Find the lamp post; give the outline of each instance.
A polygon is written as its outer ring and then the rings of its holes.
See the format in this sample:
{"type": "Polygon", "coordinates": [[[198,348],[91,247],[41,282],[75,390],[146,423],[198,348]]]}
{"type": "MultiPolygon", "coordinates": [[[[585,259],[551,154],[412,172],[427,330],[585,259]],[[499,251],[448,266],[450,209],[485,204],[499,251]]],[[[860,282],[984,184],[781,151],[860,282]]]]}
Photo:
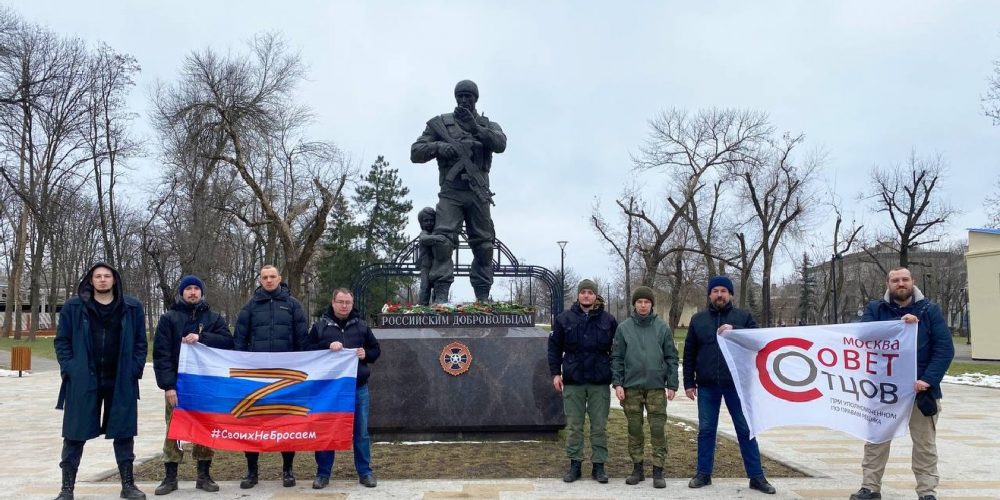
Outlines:
{"type": "Polygon", "coordinates": [[[838,287],[836,266],[838,261],[842,259],[842,255],[838,253],[833,253],[830,261],[831,267],[832,297],[831,323],[839,323],[838,287]]]}
{"type": "Polygon", "coordinates": [[[565,252],[565,248],[568,242],[569,241],[561,240],[563,241],[556,241],[560,248],[560,252],[561,256],[560,261],[560,294],[563,306],[565,304],[565,273],[564,268],[565,252]]]}

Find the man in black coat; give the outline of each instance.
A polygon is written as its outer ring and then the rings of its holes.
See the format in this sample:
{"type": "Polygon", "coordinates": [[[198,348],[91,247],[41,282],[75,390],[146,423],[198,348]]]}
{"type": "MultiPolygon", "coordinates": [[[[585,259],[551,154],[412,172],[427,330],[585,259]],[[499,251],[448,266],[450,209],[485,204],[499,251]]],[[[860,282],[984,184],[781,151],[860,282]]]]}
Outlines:
{"type": "Polygon", "coordinates": [[[711,476],[713,469],[719,413],[723,399],[733,421],[750,488],[773,495],[777,490],[766,480],[762,467],[757,440],[749,438],[749,427],[744,416],[735,384],[717,341],[717,335],[725,330],[753,328],[758,328],[749,312],[736,308],[732,305],[733,287],[732,281],[727,276],[717,276],[710,279],[707,287],[709,304],[706,309],[695,314],[691,319],[684,346],[683,369],[684,386],[687,397],[693,400],[697,398],[699,422],[697,461],[696,475],[689,481],[689,488],[699,488],[711,484],[711,476]]]}
{"type": "Polygon", "coordinates": [[[610,406],[610,384],[612,380],[610,355],[618,324],[615,318],[604,310],[604,304],[597,293],[597,285],[592,281],[586,278],[578,284],[578,299],[569,310],[563,312],[554,321],[548,343],[548,363],[555,390],[562,392],[567,423],[567,455],[570,460],[570,468],[562,479],[569,483],[581,477],[584,419],[589,415],[592,470],[592,478],[605,484],[609,481],[604,466],[608,456],[606,429],[610,406]]]}
{"type": "MultiPolygon", "coordinates": [[[[266,265],[260,269],[259,280],[260,285],[256,290],[254,295],[239,313],[234,336],[235,349],[241,351],[266,352],[291,352],[305,350],[308,332],[307,318],[300,302],[292,296],[287,285],[281,281],[279,270],[274,265],[266,265]]],[[[258,482],[258,468],[259,452],[245,452],[248,472],[239,485],[241,489],[253,488],[258,482]]],[[[295,480],[292,470],[295,451],[282,452],[282,482],[285,487],[295,487],[295,480]]]]}
{"type": "Polygon", "coordinates": [[[146,495],[136,488],[133,475],[134,437],[137,433],[137,401],[139,397],[139,381],[143,372],[147,351],[144,311],[140,302],[133,297],[124,295],[120,274],[110,265],[98,262],[85,274],[80,283],[77,296],[66,301],[61,311],[54,345],[63,378],[56,409],[63,409],[63,445],[60,466],[62,470],[62,486],[57,500],[72,500],[76,476],[86,441],[102,434],[108,439],[113,439],[113,447],[121,478],[121,498],[144,499],[146,495]]]}
{"type": "MultiPolygon", "coordinates": [[[[361,484],[367,487],[376,487],[377,483],[371,467],[371,443],[368,431],[368,422],[370,399],[367,383],[371,370],[369,365],[374,363],[380,355],[380,346],[372,331],[353,306],[353,294],[345,288],[339,288],[334,291],[330,306],[319,320],[314,323],[309,333],[309,349],[339,351],[343,349],[353,349],[359,359],[356,383],[356,395],[353,434],[354,465],[361,484]]],[[[317,473],[313,485],[313,489],[321,489],[327,486],[331,475],[335,457],[335,451],[318,451],[314,453],[317,466],[317,473]]]]}
{"type": "MultiPolygon", "coordinates": [[[[219,314],[211,310],[204,298],[204,282],[196,276],[190,275],[180,279],[174,305],[160,317],[155,334],[153,358],[154,370],[158,387],[164,391],[166,424],[169,429],[173,408],[177,405],[177,393],[176,388],[181,343],[191,344],[199,342],[210,347],[222,349],[233,349],[234,341],[225,319],[219,314]]],[[[165,438],[163,445],[165,477],[155,491],[156,495],[168,494],[178,488],[177,477],[178,464],[183,460],[183,451],[176,440],[165,438]]],[[[210,476],[211,462],[215,452],[210,448],[195,443],[192,455],[197,462],[197,475],[196,488],[211,492],[219,491],[219,487],[210,476]]]]}

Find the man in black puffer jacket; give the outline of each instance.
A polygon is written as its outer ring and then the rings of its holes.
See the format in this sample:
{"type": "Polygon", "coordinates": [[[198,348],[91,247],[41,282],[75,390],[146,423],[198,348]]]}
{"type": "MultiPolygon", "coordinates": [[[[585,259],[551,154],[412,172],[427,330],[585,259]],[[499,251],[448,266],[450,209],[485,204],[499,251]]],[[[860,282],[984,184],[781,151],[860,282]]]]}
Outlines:
{"type": "Polygon", "coordinates": [[[548,362],[554,388],[563,393],[565,411],[567,423],[567,454],[570,460],[570,468],[562,479],[567,482],[575,481],[581,476],[584,418],[589,414],[592,470],[592,478],[602,483],[608,483],[604,465],[608,457],[606,428],[610,406],[610,385],[612,378],[610,354],[618,324],[615,318],[604,310],[604,303],[596,293],[597,287],[593,281],[586,279],[578,284],[578,299],[569,310],[563,312],[554,321],[548,343],[548,362]]]}
{"type": "MultiPolygon", "coordinates": [[[[299,301],[291,296],[288,286],[282,282],[279,271],[274,265],[267,265],[261,268],[259,278],[260,285],[251,299],[241,310],[238,317],[235,332],[235,349],[241,351],[264,352],[291,352],[305,350],[308,332],[308,323],[303,307],[299,301]]],[[[259,452],[245,452],[248,470],[247,475],[239,484],[242,489],[253,488],[258,482],[258,466],[259,452]]],[[[295,487],[295,480],[292,469],[295,452],[282,452],[282,482],[285,487],[295,487]]]]}
{"type": "MultiPolygon", "coordinates": [[[[380,345],[370,328],[353,307],[353,294],[345,288],[339,288],[334,291],[330,306],[323,315],[312,327],[309,333],[309,350],[324,350],[339,351],[343,349],[353,349],[359,360],[358,364],[353,435],[354,464],[360,483],[367,487],[376,487],[377,483],[370,464],[371,458],[371,444],[368,429],[368,422],[370,397],[367,384],[370,373],[369,365],[375,362],[380,355],[380,345]]],[[[317,466],[317,473],[313,485],[313,489],[321,489],[327,486],[331,475],[335,457],[335,451],[318,451],[314,453],[317,466]]]]}
{"type": "Polygon", "coordinates": [[[692,317],[684,345],[683,372],[685,391],[688,398],[697,399],[699,420],[697,463],[696,475],[689,481],[689,488],[699,488],[711,484],[711,474],[713,469],[719,413],[723,398],[733,421],[750,488],[773,495],[776,489],[766,480],[762,467],[757,439],[749,439],[749,430],[732,376],[717,341],[717,335],[725,330],[758,328],[749,312],[733,307],[732,303],[733,289],[732,281],[727,276],[716,276],[710,280],[707,288],[709,304],[707,309],[699,312],[692,317]]]}
{"type": "MultiPolygon", "coordinates": [[[[153,356],[154,370],[158,387],[165,391],[165,413],[166,425],[169,430],[172,413],[178,401],[176,387],[181,344],[199,342],[210,347],[222,349],[233,349],[234,341],[225,319],[219,314],[211,310],[204,298],[204,283],[197,276],[189,275],[181,278],[174,305],[160,317],[155,334],[153,356]]],[[[183,460],[183,451],[177,441],[167,437],[163,442],[165,477],[155,491],[156,495],[168,494],[178,488],[177,475],[178,464],[183,460]]],[[[219,487],[210,476],[210,466],[215,452],[210,448],[195,443],[192,455],[197,462],[197,475],[196,488],[211,492],[218,491],[219,487]]]]}

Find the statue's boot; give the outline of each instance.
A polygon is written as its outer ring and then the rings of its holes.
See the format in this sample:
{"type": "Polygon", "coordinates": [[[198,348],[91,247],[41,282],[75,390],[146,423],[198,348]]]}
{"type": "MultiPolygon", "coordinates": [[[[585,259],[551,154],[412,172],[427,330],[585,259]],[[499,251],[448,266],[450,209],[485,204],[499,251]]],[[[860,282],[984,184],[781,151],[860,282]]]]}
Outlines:
{"type": "Polygon", "coordinates": [[[432,303],[437,304],[449,303],[449,292],[451,283],[436,283],[433,288],[433,296],[432,303]]]}

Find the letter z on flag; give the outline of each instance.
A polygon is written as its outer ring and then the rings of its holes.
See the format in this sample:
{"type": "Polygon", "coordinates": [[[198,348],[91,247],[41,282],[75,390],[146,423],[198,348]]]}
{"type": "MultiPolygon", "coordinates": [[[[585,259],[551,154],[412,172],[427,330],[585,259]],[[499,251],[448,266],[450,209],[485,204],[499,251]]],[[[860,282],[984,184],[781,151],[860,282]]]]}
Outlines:
{"type": "Polygon", "coordinates": [[[896,321],[885,321],[817,326],[729,330],[718,337],[720,347],[734,380],[752,437],[770,428],[791,425],[817,425],[845,432],[872,443],[880,443],[906,434],[915,396],[917,325],[896,321]]]}
{"type": "Polygon", "coordinates": [[[178,403],[173,412],[168,433],[168,438],[195,443],[217,449],[264,452],[280,451],[351,450],[358,360],[353,350],[268,353],[219,350],[196,343],[181,345],[177,383],[178,403]]]}

